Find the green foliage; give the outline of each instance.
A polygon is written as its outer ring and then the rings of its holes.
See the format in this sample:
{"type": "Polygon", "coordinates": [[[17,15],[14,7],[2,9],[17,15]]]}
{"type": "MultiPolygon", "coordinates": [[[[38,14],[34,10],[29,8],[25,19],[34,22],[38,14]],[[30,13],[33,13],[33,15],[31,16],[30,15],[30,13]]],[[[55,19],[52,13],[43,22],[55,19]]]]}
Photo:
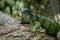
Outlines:
{"type": "Polygon", "coordinates": [[[4,3],[4,1],[0,1],[0,9],[4,8],[5,1],[4,3]]]}
{"type": "Polygon", "coordinates": [[[10,9],[8,5],[3,11],[5,13],[10,14],[10,9]]]}
{"type": "Polygon", "coordinates": [[[41,24],[39,22],[35,21],[35,24],[34,22],[32,29],[31,27],[31,32],[36,33],[37,29],[41,27],[41,24]]]}
{"type": "Polygon", "coordinates": [[[52,23],[50,23],[47,29],[46,28],[47,33],[54,36],[55,34],[56,36],[57,31],[56,27],[58,26],[52,23]]]}
{"type": "MultiPolygon", "coordinates": [[[[43,20],[41,22],[43,23],[41,24],[43,27],[43,29],[44,27],[49,35],[55,35],[58,31],[57,32],[58,28],[59,27],[60,30],[60,26],[59,25],[58,27],[59,23],[57,26],[57,23],[53,20],[44,16],[41,15],[39,18],[43,20]]],[[[39,19],[39,21],[40,21],[40,20],[39,19]]]]}
{"type": "MultiPolygon", "coordinates": [[[[29,15],[28,11],[29,5],[28,0],[0,0],[0,10],[4,11],[3,12],[8,14],[14,17],[15,18],[16,18],[21,21],[22,19],[22,13],[23,15],[23,21],[24,19],[23,23],[24,22],[27,20],[31,20],[26,18],[28,16],[29,16],[28,13],[29,15]],[[25,11],[26,8],[27,10],[27,12],[23,12],[25,11]]],[[[28,17],[28,18],[29,18],[30,17],[28,17]]]]}
{"type": "Polygon", "coordinates": [[[15,4],[15,0],[6,0],[6,2],[9,6],[13,6],[15,4]]]}
{"type": "MultiPolygon", "coordinates": [[[[47,33],[50,35],[55,36],[56,36],[57,33],[60,29],[60,25],[53,20],[45,16],[40,15],[39,17],[38,15],[38,20],[39,18],[38,22],[40,23],[41,27],[45,28],[47,33]]],[[[35,26],[38,24],[33,24],[36,25],[32,27],[35,29],[32,30],[36,31],[38,27],[39,26],[35,26]]]]}
{"type": "MultiPolygon", "coordinates": [[[[33,26],[31,29],[32,30],[30,31],[35,33],[37,29],[41,26],[41,27],[45,28],[48,34],[53,35],[57,33],[60,29],[60,25],[53,20],[49,18],[45,17],[47,16],[43,16],[42,17],[41,12],[44,13],[46,14],[44,15],[49,15],[45,13],[47,12],[45,10],[47,9],[41,8],[41,6],[42,4],[45,8],[44,4],[45,0],[39,0],[39,4],[37,0],[34,0],[32,3],[32,0],[31,1],[30,3],[28,0],[0,0],[0,10],[4,11],[3,12],[8,14],[16,18],[21,21],[22,21],[22,23],[30,22],[33,26]],[[37,4],[38,4],[38,5],[37,6],[37,4]],[[31,12],[30,13],[30,11],[31,11],[31,12]]],[[[47,6],[46,5],[46,7],[47,7],[47,6]]]]}

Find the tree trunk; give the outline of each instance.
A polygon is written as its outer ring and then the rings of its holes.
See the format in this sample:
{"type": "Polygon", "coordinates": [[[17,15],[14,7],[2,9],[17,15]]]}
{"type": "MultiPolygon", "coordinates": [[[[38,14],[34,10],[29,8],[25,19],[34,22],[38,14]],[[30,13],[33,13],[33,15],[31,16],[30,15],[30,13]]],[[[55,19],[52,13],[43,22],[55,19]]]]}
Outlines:
{"type": "Polygon", "coordinates": [[[49,16],[53,19],[58,22],[60,22],[60,9],[59,0],[48,0],[47,12],[49,16]]]}

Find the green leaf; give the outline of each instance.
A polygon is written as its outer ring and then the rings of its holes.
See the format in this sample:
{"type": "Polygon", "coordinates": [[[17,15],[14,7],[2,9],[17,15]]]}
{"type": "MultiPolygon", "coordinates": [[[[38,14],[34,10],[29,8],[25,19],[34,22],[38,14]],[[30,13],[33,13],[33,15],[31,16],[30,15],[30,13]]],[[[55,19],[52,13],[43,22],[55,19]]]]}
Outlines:
{"type": "Polygon", "coordinates": [[[31,30],[32,32],[36,32],[39,27],[40,29],[41,24],[40,23],[36,21],[33,26],[31,30]]]}
{"type": "Polygon", "coordinates": [[[5,13],[10,14],[10,9],[8,5],[3,11],[5,13]]]}
{"type": "Polygon", "coordinates": [[[56,29],[56,25],[52,23],[50,23],[48,28],[46,29],[48,30],[46,30],[49,35],[55,35],[57,30],[56,29]]]}
{"type": "Polygon", "coordinates": [[[5,3],[2,1],[0,1],[0,9],[2,9],[3,8],[5,3]]]}
{"type": "Polygon", "coordinates": [[[15,0],[6,0],[6,3],[10,5],[8,6],[11,6],[15,4],[15,0]]]}
{"type": "Polygon", "coordinates": [[[15,4],[16,8],[17,9],[21,9],[19,7],[20,3],[21,2],[17,0],[15,4]]]}

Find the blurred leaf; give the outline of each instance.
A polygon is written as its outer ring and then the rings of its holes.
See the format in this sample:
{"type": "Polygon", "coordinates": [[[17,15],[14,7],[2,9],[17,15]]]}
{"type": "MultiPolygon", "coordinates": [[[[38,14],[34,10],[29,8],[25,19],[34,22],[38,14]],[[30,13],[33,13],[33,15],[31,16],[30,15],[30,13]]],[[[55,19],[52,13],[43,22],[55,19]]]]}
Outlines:
{"type": "Polygon", "coordinates": [[[15,4],[15,0],[6,0],[6,3],[10,5],[11,6],[13,6],[15,4]]]}
{"type": "Polygon", "coordinates": [[[0,1],[0,9],[3,9],[5,3],[2,1],[0,1]]]}
{"type": "Polygon", "coordinates": [[[3,11],[8,14],[10,14],[10,7],[8,5],[3,11]]]}

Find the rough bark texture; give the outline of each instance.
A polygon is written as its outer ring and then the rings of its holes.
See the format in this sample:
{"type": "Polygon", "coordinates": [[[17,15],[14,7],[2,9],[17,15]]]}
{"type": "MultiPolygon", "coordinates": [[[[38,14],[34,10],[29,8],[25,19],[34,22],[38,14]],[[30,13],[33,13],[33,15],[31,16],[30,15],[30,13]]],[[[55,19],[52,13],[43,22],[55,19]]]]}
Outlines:
{"type": "Polygon", "coordinates": [[[59,17],[60,13],[60,9],[59,0],[49,0],[48,3],[47,11],[49,16],[53,19],[54,19],[58,22],[60,22],[60,15],[59,17]]]}

